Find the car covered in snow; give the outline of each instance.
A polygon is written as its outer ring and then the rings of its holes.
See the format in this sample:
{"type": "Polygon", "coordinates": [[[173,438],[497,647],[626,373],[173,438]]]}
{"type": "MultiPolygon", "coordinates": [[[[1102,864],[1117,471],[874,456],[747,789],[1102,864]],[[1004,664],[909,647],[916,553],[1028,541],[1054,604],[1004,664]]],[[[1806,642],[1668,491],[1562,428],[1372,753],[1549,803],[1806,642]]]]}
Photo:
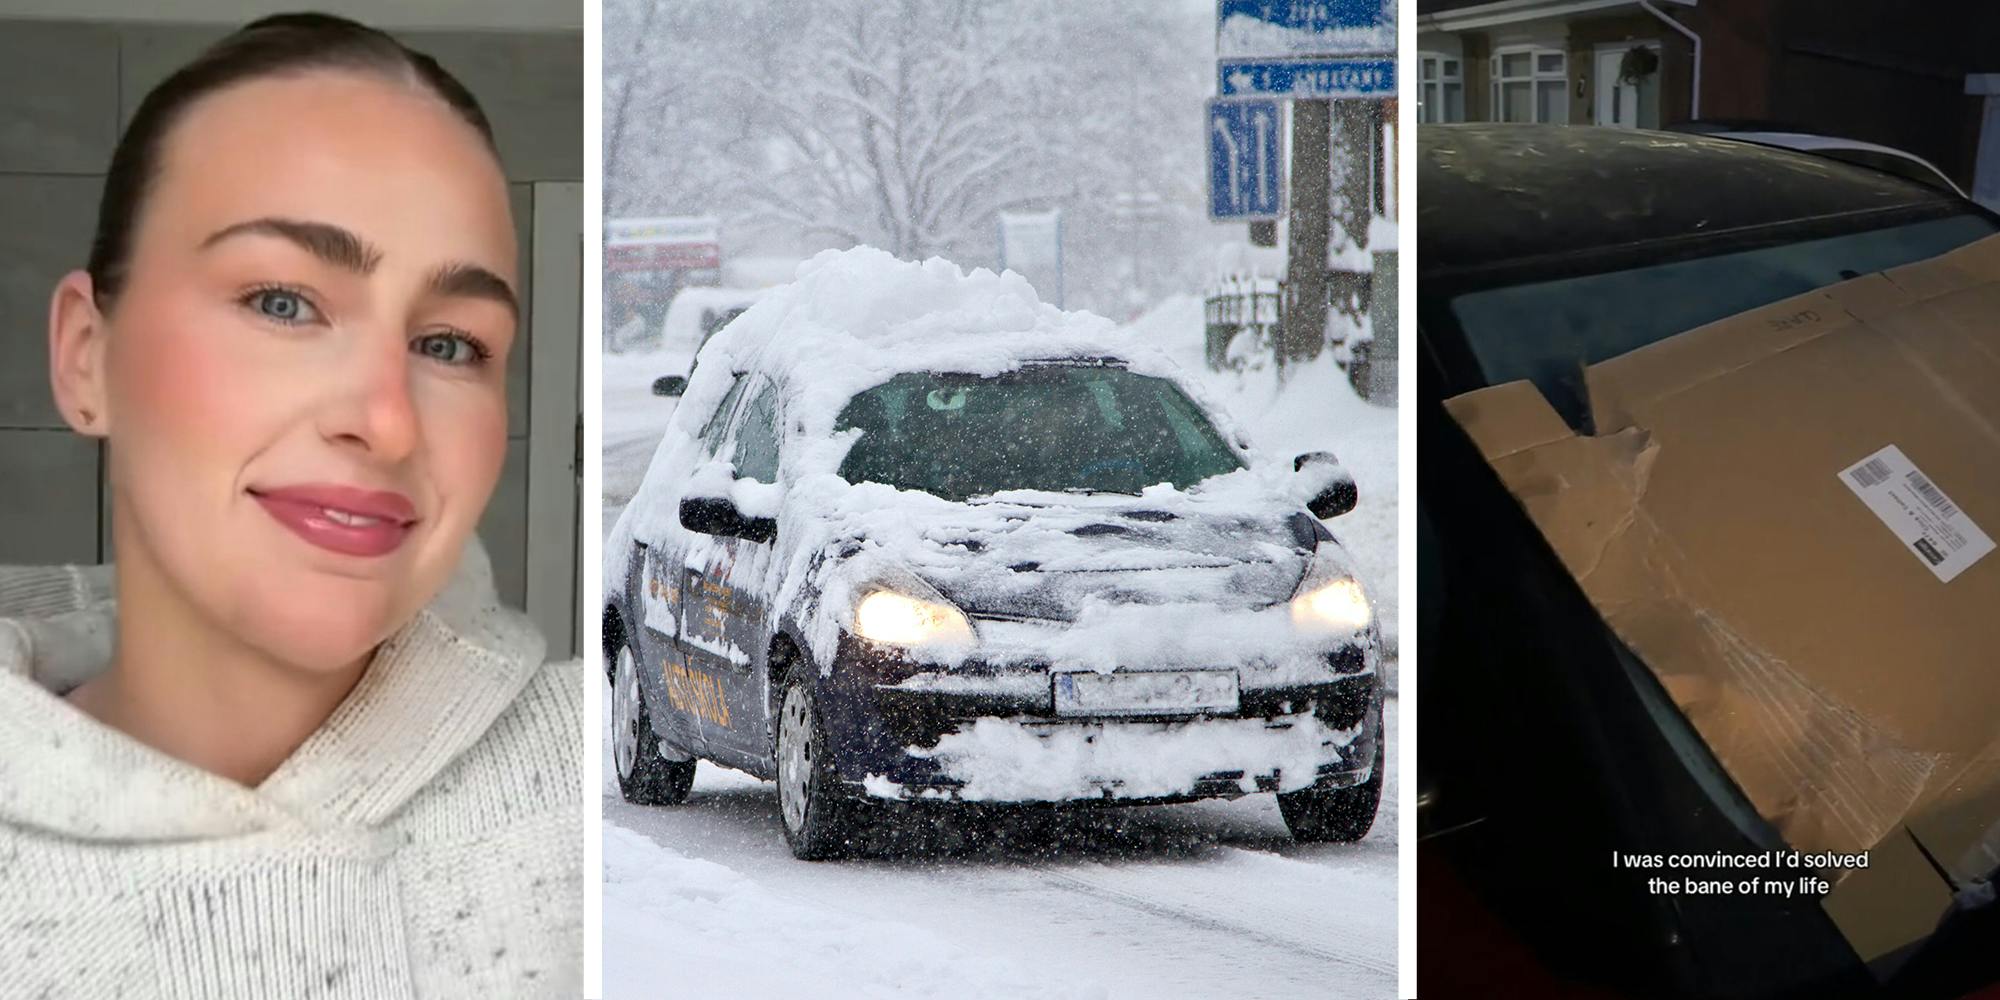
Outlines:
{"type": "Polygon", "coordinates": [[[1183,385],[1177,368],[1098,317],[1043,305],[1020,276],[905,262],[865,248],[818,256],[709,342],[639,490],[606,541],[604,631],[615,771],[628,801],[671,805],[687,796],[699,758],[776,781],[785,839],[805,859],[846,854],[859,827],[931,803],[1160,803],[1274,791],[1288,828],[1301,840],[1355,841],[1372,824],[1383,784],[1381,630],[1343,549],[1323,522],[1354,507],[1354,481],[1328,453],[1265,461],[1183,385]]]}

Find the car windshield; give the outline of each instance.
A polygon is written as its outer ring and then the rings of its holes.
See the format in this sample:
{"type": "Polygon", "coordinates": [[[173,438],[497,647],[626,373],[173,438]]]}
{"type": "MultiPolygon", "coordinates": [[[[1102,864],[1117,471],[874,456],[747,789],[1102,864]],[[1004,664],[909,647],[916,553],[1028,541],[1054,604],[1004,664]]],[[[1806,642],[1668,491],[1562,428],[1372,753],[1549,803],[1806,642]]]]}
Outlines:
{"type": "Polygon", "coordinates": [[[1708,323],[1850,278],[1932,257],[1996,232],[1995,225],[1982,215],[1964,215],[1701,258],[1466,293],[1450,304],[1487,385],[1530,379],[1571,426],[1589,430],[1581,369],[1708,323]]]}
{"type": "Polygon", "coordinates": [[[1201,410],[1170,381],[1109,366],[1049,363],[994,376],[942,373],[905,373],[855,396],[841,412],[836,428],[862,431],[838,470],[850,482],[877,482],[960,501],[1007,490],[1079,491],[1134,494],[1162,482],[1183,488],[1242,466],[1201,410]]]}

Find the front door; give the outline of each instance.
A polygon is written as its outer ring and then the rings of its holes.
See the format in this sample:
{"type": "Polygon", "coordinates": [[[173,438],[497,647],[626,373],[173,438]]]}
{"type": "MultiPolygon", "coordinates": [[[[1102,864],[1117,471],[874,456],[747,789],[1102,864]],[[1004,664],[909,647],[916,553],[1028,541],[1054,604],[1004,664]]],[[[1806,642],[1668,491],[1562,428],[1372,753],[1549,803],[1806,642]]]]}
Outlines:
{"type": "Polygon", "coordinates": [[[666,692],[670,705],[701,729],[706,749],[724,758],[750,750],[749,733],[762,729],[757,705],[743,696],[750,658],[750,632],[759,610],[743,602],[743,589],[736,582],[749,568],[741,558],[747,549],[766,548],[737,538],[694,534],[681,567],[682,595],[679,640],[682,661],[667,668],[666,692]]]}
{"type": "Polygon", "coordinates": [[[1595,86],[1594,121],[1601,126],[1629,128],[1657,128],[1659,124],[1658,106],[1659,46],[1620,44],[1601,47],[1595,51],[1593,79],[1595,86]],[[1628,66],[1628,55],[1636,48],[1645,50],[1652,56],[1650,73],[1634,73],[1641,66],[1628,66]]]}
{"type": "MultiPolygon", "coordinates": [[[[768,757],[768,700],[763,674],[756,668],[768,638],[769,596],[764,591],[775,543],[694,534],[684,564],[681,639],[686,664],[681,697],[704,722],[709,748],[724,757],[731,751],[745,759],[745,766],[768,757]]],[[[766,380],[752,390],[725,450],[737,478],[775,484],[778,465],[778,405],[776,388],[766,380]]],[[[668,694],[673,701],[677,690],[670,682],[668,694]]]]}
{"type": "MultiPolygon", "coordinates": [[[[676,523],[640,522],[651,534],[641,540],[642,573],[639,586],[641,685],[661,737],[674,746],[687,752],[706,753],[726,722],[719,695],[720,678],[704,682],[699,668],[690,665],[683,625],[692,596],[686,591],[688,561],[710,550],[711,537],[694,533],[676,523]]],[[[697,463],[708,461],[718,453],[749,380],[740,374],[701,428],[701,450],[692,460],[697,463]]],[[[672,470],[685,475],[688,469],[672,470]]]]}

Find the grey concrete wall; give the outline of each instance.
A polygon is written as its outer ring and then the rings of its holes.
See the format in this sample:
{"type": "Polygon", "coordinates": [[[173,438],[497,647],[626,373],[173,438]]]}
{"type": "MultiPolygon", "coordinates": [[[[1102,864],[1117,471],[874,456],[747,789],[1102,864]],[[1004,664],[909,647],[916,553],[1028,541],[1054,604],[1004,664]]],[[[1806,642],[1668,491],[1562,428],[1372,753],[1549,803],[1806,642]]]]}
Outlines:
{"type": "MultiPolygon", "coordinates": [[[[85,262],[102,179],[120,128],[149,89],[230,27],[226,25],[0,19],[0,563],[101,561],[111,556],[101,445],[67,431],[55,409],[47,381],[47,307],[56,280],[85,262]]],[[[580,32],[400,31],[410,45],[433,55],[473,91],[492,120],[509,180],[524,278],[532,274],[535,182],[582,180],[583,48],[580,32]]],[[[528,535],[530,364],[538,343],[531,323],[534,281],[524,279],[524,338],[509,360],[510,446],[499,488],[481,526],[504,598],[518,606],[525,592],[528,535]]],[[[565,326],[545,348],[575,350],[577,332],[565,326]]],[[[543,465],[570,474],[565,460],[543,465]]],[[[546,528],[574,532],[574,524],[546,528]]]]}

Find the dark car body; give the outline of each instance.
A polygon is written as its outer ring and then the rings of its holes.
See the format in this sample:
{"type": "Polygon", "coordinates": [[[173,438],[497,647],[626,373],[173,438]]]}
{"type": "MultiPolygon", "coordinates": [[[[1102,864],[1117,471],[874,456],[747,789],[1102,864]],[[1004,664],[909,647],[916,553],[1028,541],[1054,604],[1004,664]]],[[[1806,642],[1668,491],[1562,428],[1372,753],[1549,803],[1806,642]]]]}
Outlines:
{"type": "MultiPolygon", "coordinates": [[[[1651,673],[1613,634],[1441,402],[1500,381],[1531,378],[1573,427],[1589,432],[1580,367],[1768,302],[1940,252],[2000,230],[1992,214],[1944,192],[1805,154],[1696,136],[1589,127],[1427,126],[1419,131],[1419,375],[1420,853],[1427,874],[1469,890],[1439,897],[1478,902],[1555,976],[1638,997],[1826,997],[1893,992],[1949,997],[2000,975],[1992,946],[1996,907],[1967,894],[1928,942],[1867,967],[1814,899],[1651,895],[1643,873],[1612,870],[1610,852],[1756,852],[1785,846],[1736,786],[1651,673]]],[[[1476,959],[1426,939],[1420,978],[1431,988],[1478,975],[1476,959]]],[[[1462,921],[1420,907],[1420,933],[1462,921]]]]}

